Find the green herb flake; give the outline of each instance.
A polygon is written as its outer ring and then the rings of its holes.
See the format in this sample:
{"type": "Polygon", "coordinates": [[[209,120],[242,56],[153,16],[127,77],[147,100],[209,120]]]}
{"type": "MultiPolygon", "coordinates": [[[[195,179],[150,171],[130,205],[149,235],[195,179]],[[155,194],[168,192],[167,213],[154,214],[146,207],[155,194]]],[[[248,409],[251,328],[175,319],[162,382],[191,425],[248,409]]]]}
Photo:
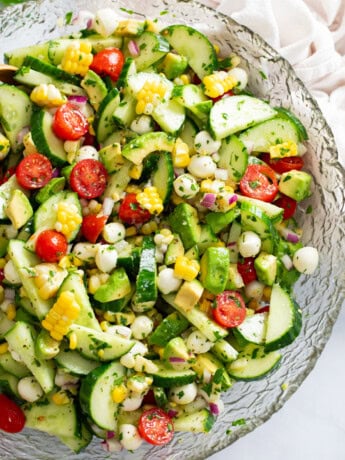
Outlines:
{"type": "Polygon", "coordinates": [[[235,421],[232,422],[232,426],[241,426],[246,424],[246,420],[244,418],[240,418],[242,419],[239,419],[235,421]]]}
{"type": "Polygon", "coordinates": [[[306,214],[311,214],[313,210],[312,206],[310,205],[309,205],[306,210],[306,214]]]}
{"type": "Polygon", "coordinates": [[[267,75],[261,70],[260,69],[259,73],[262,79],[267,80],[267,75]]]}
{"type": "Polygon", "coordinates": [[[68,25],[70,24],[73,16],[73,12],[69,11],[71,12],[67,12],[65,16],[65,24],[68,25]]]}

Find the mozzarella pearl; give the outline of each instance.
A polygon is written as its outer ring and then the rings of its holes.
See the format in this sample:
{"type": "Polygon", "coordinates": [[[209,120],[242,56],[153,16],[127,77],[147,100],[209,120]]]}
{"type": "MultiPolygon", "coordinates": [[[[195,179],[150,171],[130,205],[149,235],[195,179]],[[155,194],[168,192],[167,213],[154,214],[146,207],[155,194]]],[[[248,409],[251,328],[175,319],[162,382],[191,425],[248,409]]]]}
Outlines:
{"type": "Polygon", "coordinates": [[[236,87],[238,89],[242,90],[247,86],[248,82],[248,76],[247,72],[243,69],[238,67],[236,67],[227,72],[229,75],[235,78],[238,83],[236,87]]]}
{"type": "Polygon", "coordinates": [[[125,227],[122,223],[116,222],[112,222],[105,225],[102,231],[102,235],[104,239],[107,243],[116,243],[124,239],[125,237],[125,227]]]}
{"type": "Polygon", "coordinates": [[[190,162],[188,166],[188,171],[194,176],[198,178],[206,178],[214,176],[217,169],[217,165],[216,164],[211,157],[203,155],[193,155],[190,162]]]}
{"type": "Polygon", "coordinates": [[[171,268],[163,268],[159,273],[157,281],[157,285],[159,290],[164,294],[168,294],[172,292],[176,292],[179,288],[182,282],[182,280],[177,278],[174,274],[174,270],[171,268]]]}
{"type": "Polygon", "coordinates": [[[17,271],[12,261],[13,260],[9,260],[4,267],[4,276],[6,280],[7,281],[11,284],[21,284],[21,280],[17,271]]]}
{"type": "Polygon", "coordinates": [[[97,244],[87,243],[79,243],[74,246],[74,247],[72,251],[78,258],[84,262],[90,263],[94,261],[96,254],[98,250],[98,246],[97,244]]]}
{"type": "Polygon", "coordinates": [[[259,300],[262,298],[263,292],[265,285],[259,281],[255,280],[245,286],[245,293],[248,298],[259,300]]]}
{"type": "Polygon", "coordinates": [[[205,353],[210,350],[213,344],[199,331],[197,330],[191,333],[188,337],[186,341],[187,348],[193,353],[199,354],[201,353],[205,353]]]}
{"type": "Polygon", "coordinates": [[[82,160],[89,159],[99,160],[99,155],[97,150],[95,147],[88,145],[84,146],[82,146],[77,152],[75,157],[75,161],[78,162],[82,160]]]}
{"type": "Polygon", "coordinates": [[[213,153],[218,151],[221,145],[221,141],[215,140],[212,137],[209,133],[210,132],[203,130],[205,131],[201,131],[195,136],[194,143],[195,150],[200,154],[203,155],[209,155],[213,153]]]}
{"type": "Polygon", "coordinates": [[[152,319],[147,316],[143,315],[140,315],[136,317],[131,326],[131,330],[134,338],[140,340],[144,339],[145,338],[152,332],[153,328],[153,323],[152,319]]]}
{"type": "Polygon", "coordinates": [[[193,198],[198,192],[199,190],[199,186],[195,178],[190,174],[186,173],[179,176],[175,179],[173,184],[176,194],[181,197],[187,199],[193,198]]]}
{"type": "Polygon", "coordinates": [[[43,394],[44,393],[41,387],[37,381],[34,377],[29,376],[23,378],[19,380],[17,388],[18,392],[22,399],[29,402],[33,402],[39,399],[43,394]]]}
{"type": "Polygon", "coordinates": [[[255,257],[259,253],[261,246],[261,240],[259,236],[255,232],[249,231],[244,231],[240,236],[238,242],[238,248],[240,253],[244,258],[251,257],[255,257]]]}
{"type": "Polygon", "coordinates": [[[169,398],[175,403],[183,405],[188,404],[195,400],[198,390],[196,383],[192,383],[188,384],[179,386],[172,387],[169,392],[169,398]]]}
{"type": "Polygon", "coordinates": [[[153,127],[152,118],[148,115],[141,115],[141,116],[134,119],[130,126],[130,129],[136,133],[140,135],[140,134],[144,134],[153,131],[153,127]]]}
{"type": "Polygon", "coordinates": [[[319,261],[319,257],[318,252],[316,248],[306,246],[296,251],[293,257],[293,264],[296,269],[301,273],[306,274],[313,274],[316,269],[318,265],[319,261]]]}
{"type": "Polygon", "coordinates": [[[128,397],[122,402],[122,410],[126,412],[131,412],[140,408],[141,405],[143,400],[143,395],[142,395],[135,393],[130,393],[128,397]]]}
{"type": "Polygon", "coordinates": [[[95,258],[96,266],[103,272],[108,273],[112,271],[116,267],[117,261],[117,252],[114,246],[110,245],[99,245],[95,258]]]}
{"type": "Polygon", "coordinates": [[[119,437],[121,440],[120,442],[122,446],[126,449],[131,451],[134,450],[138,449],[141,445],[143,441],[143,439],[141,438],[137,429],[135,425],[129,424],[123,424],[119,426],[119,437]]]}

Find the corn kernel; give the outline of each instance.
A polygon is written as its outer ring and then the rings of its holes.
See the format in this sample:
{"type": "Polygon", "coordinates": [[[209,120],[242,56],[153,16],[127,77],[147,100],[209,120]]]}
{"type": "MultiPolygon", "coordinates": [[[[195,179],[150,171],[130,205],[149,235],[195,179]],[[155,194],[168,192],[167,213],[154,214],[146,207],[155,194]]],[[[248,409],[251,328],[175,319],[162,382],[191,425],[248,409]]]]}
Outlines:
{"type": "Polygon", "coordinates": [[[172,156],[173,164],[175,168],[184,168],[188,166],[190,162],[190,158],[189,149],[188,145],[179,138],[177,138],[174,145],[172,152],[172,156]]]}
{"type": "Polygon", "coordinates": [[[71,350],[75,350],[77,346],[77,336],[75,332],[72,332],[69,337],[69,347],[71,350]]]}
{"type": "Polygon", "coordinates": [[[60,391],[52,395],[52,400],[54,403],[55,404],[59,406],[64,405],[66,405],[70,403],[70,399],[65,391],[60,391]]]}
{"type": "Polygon", "coordinates": [[[220,48],[218,44],[214,43],[213,46],[214,49],[217,55],[219,54],[220,50],[220,48]]]}
{"type": "Polygon", "coordinates": [[[90,294],[94,294],[101,285],[101,283],[100,279],[98,275],[93,275],[89,277],[88,284],[88,291],[90,294]]]}
{"type": "MultiPolygon", "coordinates": [[[[40,84],[33,89],[30,95],[30,99],[37,105],[44,107],[50,108],[57,107],[64,104],[66,101],[66,97],[62,95],[58,88],[57,88],[52,84],[40,84]]],[[[28,137],[26,143],[28,144],[28,137]]]]}
{"type": "Polygon", "coordinates": [[[7,308],[6,315],[6,316],[8,320],[14,320],[16,316],[16,308],[14,304],[9,304],[7,308]]]}
{"type": "Polygon", "coordinates": [[[85,76],[92,62],[93,58],[91,43],[84,41],[76,41],[67,47],[61,62],[61,68],[67,72],[74,74],[78,74],[82,76],[85,76]]]}
{"type": "Polygon", "coordinates": [[[224,71],[217,71],[210,75],[208,75],[203,79],[203,83],[205,87],[205,94],[211,98],[215,98],[221,96],[236,86],[237,82],[235,78],[224,71]]]}
{"type": "Polygon", "coordinates": [[[265,286],[263,290],[263,293],[262,300],[269,302],[271,297],[272,288],[268,286],[265,286]]]}
{"type": "Polygon", "coordinates": [[[174,275],[178,278],[183,279],[187,281],[191,281],[196,278],[199,272],[200,268],[198,261],[190,259],[185,256],[178,256],[175,263],[174,268],[174,275]]]}
{"type": "Polygon", "coordinates": [[[9,343],[5,342],[1,344],[0,345],[0,355],[5,354],[8,350],[8,344],[9,343]]]}
{"type": "Polygon", "coordinates": [[[137,94],[137,98],[136,113],[150,115],[157,104],[161,102],[164,98],[166,94],[167,90],[167,86],[163,82],[151,81],[146,81],[143,86],[137,94]]]}
{"type": "Polygon", "coordinates": [[[0,258],[0,269],[3,269],[5,266],[7,262],[5,258],[0,258]]]}
{"type": "Polygon", "coordinates": [[[112,312],[108,311],[103,314],[104,319],[108,322],[113,323],[116,321],[116,314],[112,312]]]}
{"type": "Polygon", "coordinates": [[[248,308],[255,311],[256,310],[260,308],[260,304],[259,303],[256,299],[251,299],[248,303],[248,308]]]}
{"type": "Polygon", "coordinates": [[[137,194],[141,192],[142,190],[139,186],[130,184],[130,185],[127,186],[125,190],[128,193],[132,193],[137,194]]]}
{"type": "Polygon", "coordinates": [[[82,217],[80,215],[78,208],[73,204],[62,201],[57,204],[57,221],[55,225],[55,228],[66,236],[68,241],[78,229],[82,221],[82,217]]]}
{"type": "Polygon", "coordinates": [[[182,84],[186,85],[191,83],[191,79],[189,75],[187,74],[183,74],[179,76],[180,80],[181,80],[182,84]]]}
{"type": "Polygon", "coordinates": [[[140,178],[143,170],[143,166],[142,164],[138,165],[133,164],[130,169],[129,174],[129,175],[132,179],[136,179],[136,180],[140,178]]]}
{"type": "Polygon", "coordinates": [[[102,321],[100,324],[100,326],[103,332],[106,332],[107,331],[109,326],[107,321],[102,321]]]}
{"type": "Polygon", "coordinates": [[[117,403],[118,404],[122,403],[126,398],[128,395],[128,390],[124,384],[122,384],[115,386],[112,390],[111,395],[113,402],[117,403]]]}
{"type": "Polygon", "coordinates": [[[76,302],[74,293],[70,291],[63,291],[42,322],[43,328],[49,331],[52,338],[59,341],[62,340],[63,336],[68,332],[69,327],[72,323],[78,316],[80,311],[80,305],[76,302]]]}
{"type": "Polygon", "coordinates": [[[105,353],[103,349],[100,350],[99,349],[97,353],[99,358],[102,359],[104,357],[104,353],[105,353]]]}
{"type": "Polygon", "coordinates": [[[162,200],[159,195],[157,189],[153,185],[149,187],[145,187],[144,191],[138,194],[137,195],[137,201],[143,208],[147,210],[152,214],[159,214],[164,210],[162,200]]]}
{"type": "Polygon", "coordinates": [[[177,206],[178,204],[182,203],[186,202],[185,201],[182,197],[178,196],[174,190],[173,191],[171,195],[171,200],[173,204],[177,206]]]}
{"type": "Polygon", "coordinates": [[[153,233],[157,231],[158,227],[156,222],[154,221],[150,221],[142,225],[141,229],[141,233],[145,235],[148,235],[153,233]]]}
{"type": "Polygon", "coordinates": [[[153,348],[154,351],[159,355],[160,359],[163,359],[164,349],[164,347],[160,347],[156,345],[154,345],[153,348]]]}
{"type": "Polygon", "coordinates": [[[270,146],[269,151],[271,160],[272,159],[277,159],[286,157],[297,156],[298,154],[298,150],[297,145],[295,142],[291,141],[287,141],[282,143],[270,146]]]}
{"type": "Polygon", "coordinates": [[[137,230],[135,226],[132,226],[127,228],[126,229],[125,233],[126,237],[136,236],[135,235],[137,234],[137,230]]]}

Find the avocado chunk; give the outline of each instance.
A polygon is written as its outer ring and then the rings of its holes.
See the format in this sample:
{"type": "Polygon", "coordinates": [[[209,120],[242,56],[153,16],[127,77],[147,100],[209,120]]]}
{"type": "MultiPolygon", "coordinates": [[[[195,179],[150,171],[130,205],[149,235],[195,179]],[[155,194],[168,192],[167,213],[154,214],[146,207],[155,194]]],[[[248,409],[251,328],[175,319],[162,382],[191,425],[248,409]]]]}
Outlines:
{"type": "Polygon", "coordinates": [[[142,164],[144,158],[152,152],[157,151],[167,151],[172,152],[175,142],[175,138],[171,135],[167,134],[164,132],[149,132],[137,137],[133,139],[125,145],[122,151],[122,155],[133,163],[137,165],[142,164]]]}
{"type": "Polygon", "coordinates": [[[123,164],[124,164],[125,160],[122,155],[121,150],[121,145],[116,142],[102,148],[99,152],[99,156],[100,160],[104,165],[108,173],[113,173],[120,169],[123,164]]]}
{"type": "Polygon", "coordinates": [[[164,73],[168,79],[172,80],[182,74],[186,69],[188,65],[188,61],[186,57],[181,55],[176,54],[169,52],[164,58],[160,67],[160,71],[164,73]]]}
{"type": "Polygon", "coordinates": [[[277,257],[271,254],[266,253],[262,252],[255,258],[254,265],[259,281],[271,287],[275,281],[277,273],[277,257]]]}
{"type": "Polygon", "coordinates": [[[195,279],[191,281],[185,281],[182,285],[177,293],[174,301],[176,305],[186,311],[190,310],[197,304],[200,299],[204,289],[202,285],[198,280],[195,279]]]}
{"type": "Polygon", "coordinates": [[[177,257],[185,255],[184,254],[184,249],[182,241],[179,235],[175,234],[173,239],[169,244],[167,250],[165,254],[165,264],[167,265],[171,265],[175,263],[177,258],[177,257]]]}
{"type": "Polygon", "coordinates": [[[226,289],[229,290],[236,290],[241,288],[244,287],[244,283],[242,277],[238,271],[237,266],[238,265],[234,263],[229,265],[229,274],[228,279],[226,285],[226,289]]]}
{"type": "Polygon", "coordinates": [[[59,192],[63,190],[65,185],[66,180],[65,177],[58,177],[51,179],[45,186],[40,189],[35,197],[36,202],[40,204],[41,204],[49,198],[59,192]]]}
{"type": "Polygon", "coordinates": [[[216,295],[224,291],[229,275],[229,267],[230,261],[228,248],[220,247],[208,247],[201,258],[200,269],[201,274],[200,279],[205,289],[216,295]]]}
{"type": "Polygon", "coordinates": [[[311,175],[303,171],[296,170],[292,170],[282,174],[279,183],[278,187],[280,192],[297,201],[301,201],[311,195],[311,189],[312,179],[311,175]]]}
{"type": "Polygon", "coordinates": [[[192,369],[201,377],[203,376],[205,371],[211,374],[212,378],[212,382],[215,384],[221,384],[222,391],[229,389],[232,385],[232,381],[225,369],[222,363],[214,356],[210,353],[206,353],[198,354],[196,358],[196,362],[192,365],[192,369]]]}
{"type": "Polygon", "coordinates": [[[240,214],[240,209],[234,208],[224,213],[222,212],[211,212],[206,215],[206,221],[210,226],[213,232],[216,234],[220,232],[225,229],[228,225],[234,221],[236,217],[240,214]]]}
{"type": "Polygon", "coordinates": [[[199,252],[202,254],[208,247],[212,246],[219,241],[218,238],[213,231],[210,225],[208,224],[204,224],[200,227],[201,229],[200,238],[197,245],[198,245],[199,252]]]}
{"type": "Polygon", "coordinates": [[[165,361],[167,366],[175,369],[182,370],[190,368],[190,363],[189,363],[191,356],[189,355],[187,347],[184,341],[181,337],[175,337],[168,342],[164,349],[163,354],[163,358],[165,361]]]}
{"type": "Polygon", "coordinates": [[[33,215],[33,210],[29,200],[25,194],[19,189],[15,189],[12,193],[9,200],[6,208],[6,212],[7,216],[11,221],[13,226],[18,229],[25,225],[33,215]]]}
{"type": "Polygon", "coordinates": [[[166,317],[155,329],[149,337],[148,340],[149,344],[153,345],[152,344],[164,347],[171,339],[178,336],[185,330],[189,327],[189,323],[187,319],[183,316],[177,312],[173,312],[166,317]]]}
{"type": "Polygon", "coordinates": [[[95,300],[102,302],[109,302],[115,300],[120,299],[124,297],[131,292],[131,285],[128,276],[123,268],[118,268],[113,271],[110,275],[106,283],[100,286],[96,291],[94,295],[95,300]]]}
{"type": "Polygon", "coordinates": [[[96,111],[99,109],[100,104],[107,94],[107,88],[105,84],[99,75],[89,69],[81,82],[81,87],[84,89],[88,96],[90,103],[96,111]]]}
{"type": "Polygon", "coordinates": [[[186,250],[190,249],[192,247],[199,242],[200,236],[200,227],[199,223],[198,216],[196,209],[187,203],[179,203],[169,217],[170,224],[174,233],[177,233],[180,237],[186,250]]]}

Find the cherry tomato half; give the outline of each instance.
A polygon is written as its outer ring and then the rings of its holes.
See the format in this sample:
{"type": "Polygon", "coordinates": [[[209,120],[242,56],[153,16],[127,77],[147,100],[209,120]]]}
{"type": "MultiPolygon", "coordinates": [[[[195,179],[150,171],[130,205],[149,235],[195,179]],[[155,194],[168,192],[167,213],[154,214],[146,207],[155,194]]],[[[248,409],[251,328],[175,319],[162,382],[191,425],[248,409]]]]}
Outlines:
{"type": "Polygon", "coordinates": [[[1,185],[9,180],[9,179],[16,171],[16,167],[12,166],[13,167],[8,168],[3,175],[0,180],[0,185],[1,185]]]}
{"type": "Polygon", "coordinates": [[[88,199],[96,198],[102,195],[106,187],[108,174],[104,166],[100,161],[93,159],[84,159],[77,163],[72,170],[70,177],[70,183],[72,190],[76,192],[81,198],[88,199]]]}
{"type": "Polygon", "coordinates": [[[103,229],[108,218],[108,216],[86,215],[83,219],[81,229],[83,235],[88,241],[95,244],[97,240],[103,229]]]}
{"type": "Polygon", "coordinates": [[[5,395],[0,393],[0,429],[6,432],[11,433],[15,433],[19,432],[24,428],[25,422],[25,416],[21,408],[5,395]]]}
{"type": "Polygon", "coordinates": [[[250,257],[248,257],[237,263],[237,269],[241,276],[245,285],[246,285],[253,281],[257,279],[257,276],[256,271],[254,265],[254,258],[250,257]]]}
{"type": "Polygon", "coordinates": [[[247,167],[246,171],[239,184],[242,193],[246,196],[270,203],[278,193],[278,184],[275,172],[268,166],[257,164],[252,164],[247,167]]]}
{"type": "Polygon", "coordinates": [[[47,229],[42,231],[37,238],[35,248],[37,254],[43,261],[52,263],[57,262],[67,253],[67,241],[64,235],[58,231],[54,230],[47,229]]]}
{"type": "Polygon", "coordinates": [[[18,182],[23,188],[28,189],[37,189],[41,188],[49,182],[52,177],[53,170],[52,165],[48,158],[43,155],[39,153],[32,153],[22,159],[18,165],[16,169],[16,178],[18,182]]]}
{"type": "Polygon", "coordinates": [[[276,200],[274,202],[275,205],[284,209],[283,215],[283,219],[287,219],[291,218],[294,214],[296,210],[297,206],[297,202],[293,199],[285,195],[281,194],[281,196],[276,200]]]}
{"type": "Polygon", "coordinates": [[[108,75],[114,82],[118,80],[124,64],[125,59],[123,54],[121,50],[117,48],[107,48],[100,51],[93,57],[94,58],[89,68],[99,75],[103,77],[108,75]]]}
{"type": "Polygon", "coordinates": [[[148,210],[142,208],[138,202],[136,198],[136,194],[132,193],[128,193],[124,198],[120,205],[119,212],[119,216],[122,221],[130,225],[134,224],[138,224],[146,222],[150,219],[151,215],[148,210]]]}
{"type": "Polygon", "coordinates": [[[146,441],[151,444],[156,445],[162,445],[166,444],[171,441],[174,435],[173,421],[163,410],[157,407],[154,407],[143,412],[139,420],[138,429],[141,437],[146,441]]]}
{"type": "Polygon", "coordinates": [[[215,306],[212,310],[213,317],[217,323],[223,327],[228,328],[236,327],[241,324],[244,320],[246,316],[246,309],[244,301],[242,297],[238,292],[234,291],[224,291],[224,292],[216,296],[215,302],[215,306]]]}
{"type": "Polygon", "coordinates": [[[264,153],[260,155],[260,158],[270,166],[273,170],[279,174],[293,170],[301,170],[304,165],[304,161],[302,157],[297,156],[280,158],[281,159],[271,159],[269,153],[264,153]]]}
{"type": "Polygon", "coordinates": [[[55,113],[52,126],[53,130],[57,137],[64,140],[77,140],[87,133],[89,125],[86,118],[76,105],[71,103],[67,103],[60,106],[55,113]]]}
{"type": "Polygon", "coordinates": [[[234,95],[233,91],[231,90],[230,90],[225,93],[217,97],[213,98],[212,99],[212,100],[214,103],[224,98],[229,97],[234,95]]]}

